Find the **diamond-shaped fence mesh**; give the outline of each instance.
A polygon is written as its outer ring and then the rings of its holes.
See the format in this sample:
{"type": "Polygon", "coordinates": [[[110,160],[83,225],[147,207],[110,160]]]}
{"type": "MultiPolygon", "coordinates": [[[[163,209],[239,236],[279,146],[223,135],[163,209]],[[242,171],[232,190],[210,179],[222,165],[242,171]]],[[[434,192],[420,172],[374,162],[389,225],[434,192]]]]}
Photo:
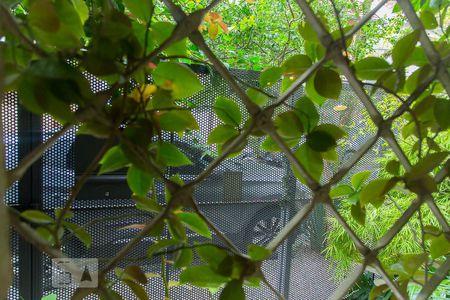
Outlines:
{"type": "MultiPolygon", "coordinates": [[[[192,166],[169,168],[167,176],[179,173],[185,182],[196,180],[215,158],[217,149],[206,144],[208,135],[219,122],[213,111],[213,104],[216,96],[226,96],[239,102],[242,113],[253,117],[257,125],[264,129],[282,149],[281,153],[267,153],[259,149],[263,138],[251,137],[238,157],[226,160],[198,182],[194,194],[199,210],[243,252],[249,243],[263,245],[274,251],[272,256],[263,263],[262,269],[268,282],[285,297],[291,299],[309,299],[342,298],[370,264],[385,281],[398,299],[407,298],[392,277],[388,276],[377,257],[414,214],[422,204],[426,203],[445,233],[449,232],[448,221],[434,202],[431,194],[423,193],[402,213],[394,224],[380,239],[362,238],[355,234],[347,219],[340,214],[337,205],[332,202],[328,194],[330,187],[340,182],[347,182],[351,175],[363,170],[376,170],[384,139],[407,172],[411,169],[411,163],[397,142],[390,122],[405,113],[425,88],[421,86],[390,115],[381,114],[377,102],[384,94],[370,95],[361,82],[357,80],[342,50],[340,39],[334,40],[322,25],[306,1],[298,0],[305,17],[317,33],[327,51],[326,57],[305,71],[284,94],[271,100],[271,107],[277,113],[284,110],[305,93],[299,88],[327,59],[332,60],[347,81],[338,101],[325,103],[320,110],[321,121],[338,125],[346,129],[348,135],[337,149],[338,160],[325,164],[321,182],[316,182],[271,127],[261,123],[269,109],[256,111],[243,91],[250,86],[258,87],[259,73],[240,70],[227,71],[211,52],[197,32],[192,33],[191,38],[206,55],[218,73],[194,67],[205,89],[190,99],[200,130],[186,133],[182,138],[176,135],[165,135],[163,139],[176,145],[192,162],[192,166]],[[325,236],[331,221],[341,226],[350,237],[354,247],[361,255],[361,263],[351,267],[352,272],[342,280],[335,277],[333,266],[340,263],[327,260],[324,256],[325,236]],[[291,167],[306,179],[306,185],[302,184],[294,177],[291,167]]],[[[113,176],[88,179],[85,187],[74,203],[74,223],[84,226],[93,237],[92,247],[88,249],[71,236],[65,237],[63,251],[73,257],[95,257],[100,259],[100,268],[130,241],[143,224],[154,218],[150,215],[137,215],[125,185],[125,174],[119,171],[113,176]]],[[[68,130],[44,156],[42,166],[42,207],[49,212],[63,204],[79,174],[78,169],[92,152],[99,149],[101,145],[75,135],[75,130],[68,130]]],[[[170,253],[160,253],[168,263],[163,266],[157,255],[151,259],[145,258],[146,248],[156,241],[151,237],[144,237],[142,241],[128,253],[118,266],[123,266],[131,261],[150,273],[167,275],[171,299],[197,299],[218,298],[218,294],[210,295],[207,290],[177,285],[179,271],[171,265],[173,258],[170,253]]],[[[450,82],[447,71],[440,67],[441,58],[427,36],[409,1],[398,0],[413,29],[421,31],[420,41],[435,72],[435,76],[449,93],[450,82]]],[[[55,290],[50,285],[51,264],[49,258],[43,257],[40,290],[43,295],[55,292],[64,300],[71,294],[72,290],[55,290]]],[[[425,299],[446,275],[450,267],[449,257],[424,287],[418,298],[425,299]]],[[[246,288],[248,299],[274,299],[275,295],[265,284],[261,289],[246,288]]],[[[161,298],[164,293],[163,281],[156,274],[146,287],[152,297],[161,298]]],[[[48,117],[43,116],[41,129],[43,142],[60,127],[48,117]]],[[[14,132],[10,133],[6,130],[5,138],[10,168],[18,163],[14,158],[14,132]]],[[[347,35],[352,36],[388,1],[381,1],[371,13],[361,19],[347,35]]],[[[105,84],[88,75],[94,93],[108,88],[105,84]]],[[[165,1],[177,21],[185,17],[171,1],[165,1]]],[[[135,299],[126,287],[118,284],[114,287],[128,299],[135,299]]],[[[13,187],[7,197],[8,204],[18,200],[13,187]]],[[[434,178],[439,184],[447,175],[445,168],[434,178]]],[[[203,239],[189,230],[188,235],[191,242],[203,239]]],[[[5,103],[15,103],[16,97],[7,93],[5,103]]],[[[163,201],[163,186],[156,186],[159,200],[163,201]]],[[[8,112],[4,126],[15,124],[8,112]]],[[[224,242],[219,235],[214,235],[213,242],[220,244],[224,242]]],[[[281,86],[275,85],[269,92],[277,95],[281,86]]],[[[12,288],[11,298],[18,294],[12,288]]],[[[240,134],[246,138],[249,134],[244,131],[240,134]]]]}

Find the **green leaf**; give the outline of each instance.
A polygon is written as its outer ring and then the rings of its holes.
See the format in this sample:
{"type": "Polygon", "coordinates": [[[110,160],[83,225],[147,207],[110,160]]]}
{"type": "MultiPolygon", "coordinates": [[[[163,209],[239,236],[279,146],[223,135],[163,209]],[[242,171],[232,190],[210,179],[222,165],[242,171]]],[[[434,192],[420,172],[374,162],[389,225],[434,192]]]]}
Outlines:
{"type": "MultiPolygon", "coordinates": [[[[73,212],[69,209],[69,211],[68,209],[62,217],[63,221],[65,219],[69,219],[73,217],[74,216],[73,212]]],[[[56,208],[55,211],[55,219],[60,218],[60,216],[62,212],[62,208],[56,208]]]]}
{"type": "Polygon", "coordinates": [[[314,129],[312,132],[307,135],[306,140],[306,141],[308,145],[313,151],[322,152],[326,152],[333,148],[337,145],[336,141],[332,135],[327,132],[322,130],[318,130],[314,129]]]}
{"type": "Polygon", "coordinates": [[[57,300],[57,295],[55,294],[50,294],[45,296],[44,296],[40,299],[43,300],[57,300]]]}
{"type": "Polygon", "coordinates": [[[202,90],[204,88],[196,74],[187,67],[178,63],[170,62],[160,62],[155,69],[152,74],[154,82],[165,89],[171,90],[172,96],[176,99],[186,98],[191,96],[202,90]]]}
{"type": "Polygon", "coordinates": [[[224,259],[229,255],[224,251],[224,250],[214,246],[210,245],[199,245],[196,249],[196,251],[200,258],[206,263],[213,269],[216,270],[224,259]]]}
{"type": "Polygon", "coordinates": [[[124,3],[133,16],[140,19],[145,22],[148,22],[150,18],[150,13],[152,8],[153,2],[150,0],[124,0],[124,3]]]}
{"type": "Polygon", "coordinates": [[[147,253],[147,257],[151,258],[155,253],[160,251],[166,248],[177,245],[181,243],[179,240],[173,239],[169,239],[165,240],[161,240],[156,242],[148,248],[147,253]]]}
{"type": "Polygon", "coordinates": [[[434,101],[434,106],[433,111],[437,122],[443,131],[449,128],[450,128],[450,101],[445,99],[436,99],[435,103],[434,101]]]}
{"type": "Polygon", "coordinates": [[[79,71],[65,62],[55,58],[46,58],[34,62],[28,66],[28,68],[23,71],[18,84],[18,95],[20,100],[25,107],[32,112],[38,114],[47,113],[51,115],[58,121],[64,124],[65,123],[74,121],[74,115],[70,107],[71,103],[80,105],[91,97],[91,90],[88,82],[79,71]]]}
{"type": "Polygon", "coordinates": [[[356,72],[357,77],[362,80],[376,80],[387,71],[391,70],[391,66],[387,61],[382,58],[378,57],[367,57],[355,63],[354,67],[356,72]]]}
{"type": "Polygon", "coordinates": [[[380,85],[395,92],[401,90],[404,84],[404,79],[405,73],[404,69],[399,69],[401,70],[392,71],[388,71],[381,76],[377,81],[375,86],[373,87],[371,91],[371,96],[375,93],[378,88],[377,86],[380,85]]]}
{"type": "Polygon", "coordinates": [[[57,32],[60,27],[60,22],[58,14],[52,1],[48,0],[34,0],[30,1],[28,22],[32,27],[36,27],[44,31],[49,32],[57,32]]]}
{"type": "Polygon", "coordinates": [[[269,98],[268,96],[253,88],[249,88],[248,90],[247,88],[246,94],[249,96],[250,100],[259,106],[263,106],[268,102],[269,98]]]}
{"type": "Polygon", "coordinates": [[[179,150],[176,146],[167,142],[154,142],[151,147],[155,147],[158,152],[157,156],[161,162],[167,166],[177,167],[192,164],[191,160],[188,159],[184,153],[179,150]]]}
{"type": "Polygon", "coordinates": [[[318,70],[314,78],[314,87],[318,94],[324,98],[337,99],[339,98],[342,88],[342,83],[339,74],[335,71],[331,69],[325,68],[321,68],[323,69],[318,70]]]}
{"type": "Polygon", "coordinates": [[[351,215],[355,221],[359,223],[360,225],[364,226],[365,224],[366,215],[366,211],[365,207],[362,207],[359,201],[357,203],[351,206],[351,215]]]}
{"type": "Polygon", "coordinates": [[[317,126],[316,126],[313,131],[321,131],[326,132],[332,136],[336,141],[346,136],[347,135],[346,132],[336,125],[332,124],[321,124],[317,126]]]}
{"type": "Polygon", "coordinates": [[[393,65],[395,68],[402,67],[412,53],[419,38],[419,32],[417,31],[413,31],[413,32],[403,37],[397,42],[393,48],[392,53],[393,65]]]}
{"type": "Polygon", "coordinates": [[[20,216],[25,219],[33,223],[40,224],[50,224],[54,223],[54,220],[44,212],[37,210],[27,210],[20,213],[20,216]]]}
{"type": "Polygon", "coordinates": [[[322,158],[325,160],[333,161],[337,161],[339,158],[336,151],[336,148],[331,148],[331,149],[325,152],[322,152],[322,158]]]}
{"type": "Polygon", "coordinates": [[[35,229],[37,234],[42,238],[47,241],[50,245],[54,245],[54,238],[53,234],[48,228],[40,226],[35,229]]]}
{"type": "Polygon", "coordinates": [[[450,251],[450,241],[446,238],[445,234],[440,234],[439,236],[432,239],[430,249],[430,253],[432,258],[435,259],[448,254],[450,251]]]}
{"type": "Polygon", "coordinates": [[[414,48],[414,49],[407,59],[404,64],[406,66],[415,65],[420,67],[425,65],[428,64],[428,60],[427,58],[424,50],[423,47],[419,46],[418,46],[414,48]]]}
{"type": "Polygon", "coordinates": [[[391,174],[396,176],[399,175],[400,169],[400,165],[399,161],[395,160],[391,160],[386,164],[385,168],[387,172],[391,174]]]}
{"type": "Polygon", "coordinates": [[[314,104],[310,99],[306,97],[302,97],[296,102],[295,107],[295,111],[303,125],[303,127],[306,132],[310,132],[316,127],[318,122],[319,122],[320,117],[316,108],[314,104]]]}
{"type": "Polygon", "coordinates": [[[177,213],[178,218],[190,229],[195,232],[202,236],[206,237],[210,239],[212,238],[211,233],[208,226],[205,222],[198,214],[189,212],[180,212],[182,213],[177,213]]]}
{"type": "Polygon", "coordinates": [[[148,198],[137,195],[132,195],[132,197],[136,204],[136,208],[140,210],[151,212],[155,212],[158,213],[162,211],[162,208],[158,203],[156,199],[148,198]]]}
{"type": "Polygon", "coordinates": [[[261,279],[260,277],[255,276],[253,277],[246,277],[244,283],[246,286],[258,288],[260,287],[261,279]]]}
{"type": "Polygon", "coordinates": [[[314,29],[307,21],[300,23],[298,27],[298,30],[302,38],[306,41],[314,43],[320,43],[319,39],[314,29]]]}
{"type": "Polygon", "coordinates": [[[288,77],[291,76],[297,77],[306,71],[312,64],[311,60],[308,56],[301,54],[296,55],[292,56],[285,60],[281,66],[282,72],[283,75],[288,77]]]}
{"type": "Polygon", "coordinates": [[[193,253],[192,249],[186,248],[187,249],[182,249],[177,252],[177,255],[174,263],[174,267],[177,268],[183,268],[188,266],[192,263],[193,257],[193,253]]]}
{"type": "Polygon", "coordinates": [[[422,194],[433,193],[438,191],[437,185],[433,177],[427,174],[423,175],[420,177],[414,178],[410,178],[408,173],[405,179],[405,186],[411,191],[417,194],[422,194]]]}
{"type": "Polygon", "coordinates": [[[316,74],[311,75],[306,82],[305,86],[305,90],[307,97],[308,97],[318,105],[321,106],[327,99],[319,94],[316,89],[315,85],[315,81],[314,81],[316,74]]]}
{"type": "Polygon", "coordinates": [[[257,245],[253,244],[249,244],[247,248],[249,257],[253,261],[262,261],[268,258],[272,255],[272,252],[264,247],[257,245]]]}
{"type": "Polygon", "coordinates": [[[420,14],[420,19],[425,29],[430,30],[436,28],[438,25],[438,23],[433,13],[429,10],[422,10],[420,14]]]}
{"type": "Polygon", "coordinates": [[[403,254],[400,258],[399,262],[395,264],[390,267],[391,270],[397,271],[398,275],[400,275],[400,278],[409,278],[413,277],[414,273],[428,260],[428,254],[424,253],[420,253],[422,254],[403,254]]]}
{"type": "MultiPolygon", "coordinates": [[[[281,151],[281,150],[277,143],[269,136],[267,136],[260,146],[261,149],[268,152],[277,152],[281,151]]],[[[293,147],[299,143],[300,139],[299,138],[296,138],[292,139],[286,139],[284,140],[288,147],[293,147]]]]}
{"type": "Polygon", "coordinates": [[[351,179],[352,185],[355,190],[359,190],[364,182],[368,179],[371,173],[371,171],[363,171],[353,175],[351,179]]]}
{"type": "Polygon", "coordinates": [[[143,284],[147,284],[148,281],[146,276],[145,274],[139,266],[135,265],[128,265],[123,271],[122,276],[126,274],[127,275],[127,279],[129,278],[136,282],[137,283],[143,284]]]}
{"type": "MultiPolygon", "coordinates": [[[[238,156],[246,146],[247,144],[247,139],[242,140],[237,146],[234,147],[228,155],[227,157],[230,158],[238,156]]],[[[218,146],[218,154],[221,155],[224,149],[226,149],[234,140],[238,138],[238,136],[234,137],[233,137],[225,142],[224,144],[218,146]]]]}
{"type": "Polygon", "coordinates": [[[145,291],[144,287],[133,281],[127,280],[122,280],[133,292],[137,298],[137,299],[142,300],[149,300],[146,290],[145,291]]]}
{"type": "MultiPolygon", "coordinates": [[[[151,25],[150,32],[152,37],[160,46],[164,42],[171,36],[173,31],[175,28],[175,24],[168,22],[156,22],[151,25]]],[[[182,56],[187,54],[186,43],[186,38],[183,39],[172,44],[166,49],[164,51],[167,55],[176,56],[182,56]]]]}
{"type": "Polygon", "coordinates": [[[233,126],[229,125],[220,124],[212,130],[208,137],[207,143],[210,144],[222,144],[224,143],[231,138],[232,138],[238,135],[240,133],[233,126]]]}
{"type": "Polygon", "coordinates": [[[344,196],[348,196],[350,194],[354,192],[353,188],[348,185],[340,185],[331,189],[329,195],[332,199],[337,198],[344,196]]]}
{"type": "Polygon", "coordinates": [[[436,153],[431,153],[421,159],[418,163],[414,165],[408,173],[407,178],[409,180],[415,180],[427,174],[440,165],[440,164],[449,154],[449,152],[440,152],[436,153]]]}
{"type": "Polygon", "coordinates": [[[276,116],[274,120],[274,124],[277,129],[277,131],[281,137],[288,138],[300,138],[303,133],[303,125],[295,111],[288,111],[280,114],[276,116]]]}
{"type": "Polygon", "coordinates": [[[441,151],[441,148],[432,138],[428,137],[427,136],[426,142],[427,140],[427,145],[429,148],[429,149],[437,152],[441,151]]]}
{"type": "Polygon", "coordinates": [[[167,225],[168,223],[168,228],[170,235],[174,238],[179,240],[186,241],[187,238],[186,231],[185,227],[181,221],[177,216],[173,215],[169,217],[171,218],[166,219],[167,225]]]}
{"type": "Polygon", "coordinates": [[[182,132],[187,129],[198,130],[199,126],[191,111],[185,110],[172,110],[161,113],[159,123],[160,121],[160,127],[162,130],[174,132],[182,132]]]}
{"type": "Polygon", "coordinates": [[[82,227],[74,223],[68,222],[63,222],[64,227],[65,227],[74,234],[77,239],[81,241],[85,246],[86,248],[90,248],[92,245],[92,238],[90,234],[82,227]]]}
{"type": "Polygon", "coordinates": [[[124,167],[128,164],[129,164],[129,161],[123,152],[120,146],[117,145],[112,147],[106,152],[102,158],[99,163],[101,165],[100,169],[98,173],[99,175],[110,172],[118,170],[124,167]]]}
{"type": "Polygon", "coordinates": [[[406,92],[410,94],[414,92],[418,86],[419,86],[432,75],[432,71],[431,66],[427,64],[427,65],[424,66],[418,69],[407,78],[409,79],[406,80],[404,88],[406,92]]]}
{"type": "Polygon", "coordinates": [[[84,36],[83,26],[81,16],[74,6],[71,1],[57,0],[53,1],[43,0],[34,0],[30,7],[30,16],[32,25],[33,37],[40,45],[45,50],[49,52],[54,52],[62,50],[74,50],[82,46],[81,40],[84,36]],[[39,7],[36,11],[35,5],[39,7]],[[53,2],[53,5],[49,4],[53,2]]]}
{"type": "Polygon", "coordinates": [[[80,18],[81,23],[84,24],[85,22],[89,17],[89,10],[84,0],[72,0],[72,3],[80,18]]]}
{"type": "Polygon", "coordinates": [[[236,127],[240,125],[242,119],[242,115],[238,105],[235,101],[225,97],[219,96],[216,100],[214,107],[214,111],[218,118],[226,124],[236,127]]]}
{"type": "MultiPolygon", "coordinates": [[[[299,148],[294,154],[296,158],[300,161],[304,168],[316,181],[320,181],[321,176],[323,171],[323,162],[322,157],[320,153],[313,150],[307,145],[309,144],[303,143],[299,148]]],[[[291,163],[291,168],[295,176],[303,183],[305,183],[304,179],[293,165],[291,163]]]]}
{"type": "Polygon", "coordinates": [[[290,86],[294,83],[297,78],[297,77],[293,75],[288,77],[283,77],[282,81],[281,82],[281,93],[283,93],[287,91],[290,86]]]}
{"type": "Polygon", "coordinates": [[[277,83],[280,78],[282,74],[282,69],[279,67],[271,67],[264,69],[260,74],[260,86],[264,88],[272,86],[276,83],[277,83]]]}
{"type": "Polygon", "coordinates": [[[134,166],[130,166],[128,169],[127,176],[127,182],[132,192],[139,196],[143,197],[147,195],[150,189],[152,182],[153,178],[151,175],[144,171],[134,166]]]}
{"type": "Polygon", "coordinates": [[[238,280],[232,280],[226,284],[220,295],[219,300],[245,300],[245,292],[242,286],[242,281],[238,280]]]}
{"type": "Polygon", "coordinates": [[[198,287],[209,288],[217,288],[221,286],[221,285],[230,281],[231,278],[220,275],[213,271],[210,267],[205,265],[195,266],[187,268],[181,272],[180,277],[180,283],[184,284],[188,283],[198,287]]]}
{"type": "Polygon", "coordinates": [[[370,182],[366,186],[362,188],[360,195],[360,201],[362,206],[364,206],[369,203],[370,203],[376,208],[380,207],[385,201],[385,196],[395,185],[399,179],[394,177],[390,179],[376,179],[370,182]]]}

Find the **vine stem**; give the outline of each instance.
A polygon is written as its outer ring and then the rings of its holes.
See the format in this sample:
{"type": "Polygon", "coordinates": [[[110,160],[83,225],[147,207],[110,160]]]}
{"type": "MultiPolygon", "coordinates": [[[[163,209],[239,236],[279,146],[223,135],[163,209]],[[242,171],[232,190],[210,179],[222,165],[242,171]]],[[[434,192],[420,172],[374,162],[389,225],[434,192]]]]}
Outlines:
{"type": "Polygon", "coordinates": [[[266,277],[262,271],[261,269],[260,271],[260,275],[263,282],[277,297],[280,300],[286,300],[286,298],[269,282],[266,277]]]}

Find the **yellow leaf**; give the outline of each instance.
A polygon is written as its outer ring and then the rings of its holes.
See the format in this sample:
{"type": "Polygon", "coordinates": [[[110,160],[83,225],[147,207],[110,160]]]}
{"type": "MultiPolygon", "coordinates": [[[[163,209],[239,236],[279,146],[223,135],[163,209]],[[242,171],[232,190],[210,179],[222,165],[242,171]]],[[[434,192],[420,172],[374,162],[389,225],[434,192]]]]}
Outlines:
{"type": "Polygon", "coordinates": [[[146,84],[148,85],[141,86],[137,88],[136,88],[131,92],[131,96],[136,102],[140,102],[145,101],[153,94],[157,91],[157,86],[153,84],[146,84]]]}
{"type": "Polygon", "coordinates": [[[222,20],[218,22],[219,25],[222,29],[224,33],[228,33],[229,31],[228,27],[222,20]]]}
{"type": "Polygon", "coordinates": [[[211,14],[208,12],[209,13],[205,14],[204,19],[205,22],[210,23],[212,22],[211,14]]]}
{"type": "Polygon", "coordinates": [[[256,2],[256,0],[247,0],[245,1],[249,4],[252,4],[256,2]]]}
{"type": "Polygon", "coordinates": [[[218,25],[215,23],[211,23],[208,29],[209,36],[214,40],[216,37],[218,33],[218,25]]]}

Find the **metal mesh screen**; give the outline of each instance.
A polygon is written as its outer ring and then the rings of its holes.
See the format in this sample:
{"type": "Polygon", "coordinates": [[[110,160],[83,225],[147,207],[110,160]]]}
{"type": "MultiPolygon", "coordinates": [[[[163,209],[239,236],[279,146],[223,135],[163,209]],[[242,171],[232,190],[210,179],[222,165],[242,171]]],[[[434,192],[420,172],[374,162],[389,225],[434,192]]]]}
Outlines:
{"type": "MultiPolygon", "coordinates": [[[[3,102],[2,108],[3,130],[3,142],[5,146],[5,150],[6,158],[5,163],[8,170],[12,169],[17,166],[19,157],[19,147],[18,124],[18,108],[17,93],[10,92],[5,95],[3,102]]],[[[11,204],[17,204],[19,200],[18,197],[18,183],[16,183],[10,187],[5,196],[6,203],[11,204]]]]}
{"type": "MultiPolygon", "coordinates": [[[[276,234],[311,197],[306,188],[295,179],[284,155],[264,152],[259,149],[262,138],[252,138],[239,157],[228,160],[196,188],[195,196],[201,210],[242,250],[250,243],[266,245],[276,234]]],[[[302,225],[263,265],[268,281],[290,299],[326,299],[339,284],[331,270],[332,263],[325,259],[322,253],[327,225],[327,211],[319,205],[302,225]]],[[[149,217],[135,210],[130,199],[113,199],[115,185],[111,185],[105,198],[85,197],[74,204],[75,217],[70,221],[85,226],[93,238],[93,246],[87,250],[77,239],[70,236],[65,239],[64,251],[71,257],[91,257],[100,258],[102,264],[105,259],[110,258],[136,234],[137,230],[120,228],[133,224],[143,223],[149,217]]],[[[200,69],[197,74],[205,87],[204,91],[187,100],[194,104],[193,113],[198,121],[200,130],[189,132],[182,137],[167,135],[166,140],[176,144],[194,163],[184,167],[170,168],[167,175],[180,174],[183,180],[190,181],[201,172],[210,158],[217,149],[206,144],[208,134],[219,122],[212,109],[216,96],[223,95],[237,99],[222,78],[216,74],[200,69]]],[[[50,212],[64,203],[75,181],[77,164],[80,159],[71,147],[76,138],[74,130],[68,132],[44,155],[42,169],[43,207],[50,212]]],[[[339,167],[368,137],[367,130],[360,131],[364,125],[361,114],[361,107],[349,89],[346,85],[339,102],[329,102],[321,108],[322,121],[348,127],[351,136],[338,148],[339,159],[337,163],[326,165],[324,180],[328,179],[339,167]],[[343,111],[336,111],[336,105],[344,105],[348,108],[343,111]]],[[[175,286],[180,272],[168,264],[166,268],[167,277],[174,284],[170,289],[171,299],[207,299],[208,291],[188,286],[175,286]]],[[[161,271],[160,259],[142,260],[153,239],[149,238],[130,254],[128,262],[138,263],[146,272],[157,273],[161,271]]],[[[41,287],[43,294],[55,293],[62,299],[68,299],[73,290],[51,289],[51,261],[45,256],[43,262],[43,275],[41,287]]],[[[232,74],[239,79],[243,86],[257,86],[259,73],[255,72],[236,70],[232,74]]],[[[260,288],[246,288],[248,299],[272,299],[274,294],[263,284],[260,288]]],[[[49,117],[45,115],[42,119],[42,139],[44,140],[61,127],[49,117]]],[[[162,280],[154,277],[146,287],[155,298],[162,297],[164,292],[162,280]]],[[[374,153],[369,153],[366,159],[359,163],[355,170],[374,168],[374,153]]],[[[89,77],[94,91],[103,90],[107,85],[89,77]]],[[[117,291],[127,297],[132,297],[126,286],[117,285],[117,291]]],[[[302,90],[291,97],[293,102],[303,95],[302,90]]],[[[191,241],[201,239],[193,233],[189,232],[191,241]]],[[[271,90],[274,94],[279,89],[278,85],[271,90]]],[[[89,151],[98,151],[97,147],[93,146],[89,151]]],[[[106,187],[93,186],[94,190],[106,187]]],[[[171,261],[171,256],[167,254],[167,260],[171,261]]],[[[212,298],[219,298],[217,293],[212,298]]]]}
{"type": "Polygon", "coordinates": [[[19,286],[20,282],[19,261],[20,257],[19,246],[19,237],[16,233],[11,230],[10,237],[10,249],[11,261],[13,273],[13,280],[12,285],[8,292],[8,299],[20,299],[20,295],[19,286]]]}

